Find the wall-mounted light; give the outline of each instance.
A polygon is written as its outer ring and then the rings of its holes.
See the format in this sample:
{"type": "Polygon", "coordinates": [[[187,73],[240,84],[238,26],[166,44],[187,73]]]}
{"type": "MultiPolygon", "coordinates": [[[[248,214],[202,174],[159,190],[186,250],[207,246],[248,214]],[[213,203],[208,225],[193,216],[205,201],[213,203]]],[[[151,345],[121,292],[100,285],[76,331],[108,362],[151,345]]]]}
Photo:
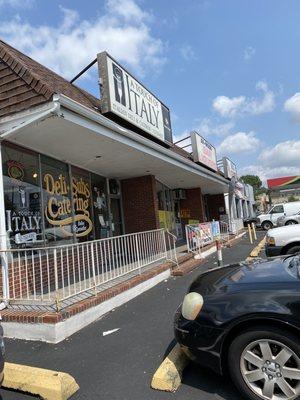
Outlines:
{"type": "Polygon", "coordinates": [[[37,178],[38,175],[35,171],[32,176],[33,176],[34,179],[37,178]]]}

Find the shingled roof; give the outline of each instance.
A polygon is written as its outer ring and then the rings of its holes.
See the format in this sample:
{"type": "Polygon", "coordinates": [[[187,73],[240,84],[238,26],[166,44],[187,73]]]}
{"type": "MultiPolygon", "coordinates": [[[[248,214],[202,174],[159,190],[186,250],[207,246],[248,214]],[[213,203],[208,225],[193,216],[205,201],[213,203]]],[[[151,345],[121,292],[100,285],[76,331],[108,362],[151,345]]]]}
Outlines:
{"type": "Polygon", "coordinates": [[[100,110],[100,100],[65,79],[46,67],[12,47],[0,39],[0,118],[45,102],[50,100],[54,94],[63,94],[85,106],[95,110],[100,110]]]}
{"type": "MultiPolygon", "coordinates": [[[[89,93],[68,81],[61,76],[11,46],[0,39],[0,119],[18,112],[23,111],[51,100],[54,94],[62,94],[79,103],[87,107],[96,111],[101,112],[101,107],[100,100],[89,93]]],[[[170,150],[179,154],[186,158],[192,159],[189,153],[174,144],[170,148],[170,150]]]]}

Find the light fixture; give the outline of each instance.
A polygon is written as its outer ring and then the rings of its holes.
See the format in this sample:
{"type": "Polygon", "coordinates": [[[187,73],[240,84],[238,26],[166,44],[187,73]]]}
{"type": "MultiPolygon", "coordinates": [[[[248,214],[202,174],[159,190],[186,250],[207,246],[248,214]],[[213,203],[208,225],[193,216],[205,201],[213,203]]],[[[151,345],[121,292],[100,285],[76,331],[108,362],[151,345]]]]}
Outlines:
{"type": "Polygon", "coordinates": [[[38,175],[37,172],[34,172],[33,174],[33,178],[37,178],[38,175]]]}

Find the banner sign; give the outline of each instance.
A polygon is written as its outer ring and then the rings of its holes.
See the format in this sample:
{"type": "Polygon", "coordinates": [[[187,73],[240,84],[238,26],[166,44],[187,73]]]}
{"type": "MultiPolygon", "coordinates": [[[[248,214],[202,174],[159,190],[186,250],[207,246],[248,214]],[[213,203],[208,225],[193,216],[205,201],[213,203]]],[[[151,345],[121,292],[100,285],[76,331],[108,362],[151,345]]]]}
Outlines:
{"type": "Polygon", "coordinates": [[[220,225],[219,221],[213,221],[211,222],[212,234],[214,238],[220,237],[220,225]]]}
{"type": "Polygon", "coordinates": [[[191,133],[191,140],[192,146],[193,158],[195,162],[198,162],[214,170],[215,171],[217,171],[217,164],[216,151],[214,146],[212,145],[207,141],[200,135],[196,132],[194,131],[192,132],[191,133]]]}
{"type": "Polygon", "coordinates": [[[147,133],[163,141],[172,143],[172,133],[169,109],[156,97],[113,59],[105,51],[97,55],[98,63],[98,67],[101,84],[101,110],[103,114],[107,114],[112,113],[123,119],[147,133]]]}
{"type": "Polygon", "coordinates": [[[188,249],[195,249],[199,247],[205,246],[212,243],[216,238],[220,238],[220,226],[219,221],[213,221],[211,222],[202,223],[196,224],[192,224],[186,225],[186,236],[188,243],[188,249]]]}

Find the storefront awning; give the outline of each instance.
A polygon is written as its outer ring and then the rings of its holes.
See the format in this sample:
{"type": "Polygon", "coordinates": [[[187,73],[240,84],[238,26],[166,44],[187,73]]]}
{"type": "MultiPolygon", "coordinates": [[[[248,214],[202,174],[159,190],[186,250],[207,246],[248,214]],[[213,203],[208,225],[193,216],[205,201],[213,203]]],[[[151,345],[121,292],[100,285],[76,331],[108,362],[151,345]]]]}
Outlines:
{"type": "Polygon", "coordinates": [[[201,187],[203,194],[214,194],[228,192],[228,182],[225,178],[158,144],[116,124],[98,113],[64,96],[54,96],[54,100],[42,109],[29,112],[16,120],[8,120],[1,128],[1,139],[5,139],[39,152],[110,178],[122,179],[152,174],[160,181],[171,188],[190,188],[201,187]]]}

